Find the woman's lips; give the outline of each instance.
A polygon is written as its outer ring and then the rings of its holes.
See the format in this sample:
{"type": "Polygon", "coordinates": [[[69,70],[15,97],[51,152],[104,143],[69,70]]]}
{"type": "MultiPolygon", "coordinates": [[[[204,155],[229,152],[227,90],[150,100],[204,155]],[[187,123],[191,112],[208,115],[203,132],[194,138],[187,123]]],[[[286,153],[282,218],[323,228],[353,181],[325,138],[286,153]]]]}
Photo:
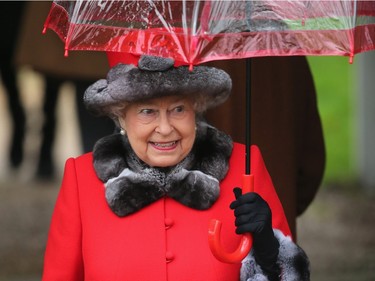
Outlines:
{"type": "Polygon", "coordinates": [[[155,149],[162,150],[173,150],[177,145],[178,141],[174,141],[170,142],[150,142],[150,143],[155,149]]]}

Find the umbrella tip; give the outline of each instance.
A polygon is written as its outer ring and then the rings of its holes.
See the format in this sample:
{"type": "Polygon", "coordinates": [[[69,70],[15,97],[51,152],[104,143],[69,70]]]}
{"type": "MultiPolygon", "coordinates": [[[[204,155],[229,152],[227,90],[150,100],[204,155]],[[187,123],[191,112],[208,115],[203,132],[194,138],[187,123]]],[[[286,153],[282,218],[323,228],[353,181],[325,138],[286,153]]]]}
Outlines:
{"type": "Polygon", "coordinates": [[[354,59],[354,55],[352,53],[349,57],[349,64],[353,64],[354,59]]]}
{"type": "Polygon", "coordinates": [[[64,57],[68,57],[69,53],[68,55],[68,49],[65,49],[64,56],[64,57]]]}

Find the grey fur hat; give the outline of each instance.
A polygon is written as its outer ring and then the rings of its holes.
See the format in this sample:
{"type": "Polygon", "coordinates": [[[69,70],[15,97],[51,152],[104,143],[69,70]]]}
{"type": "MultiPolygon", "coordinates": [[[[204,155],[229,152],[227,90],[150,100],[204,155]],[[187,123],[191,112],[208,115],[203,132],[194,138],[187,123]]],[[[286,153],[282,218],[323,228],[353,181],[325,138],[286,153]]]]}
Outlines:
{"type": "Polygon", "coordinates": [[[193,96],[197,103],[197,111],[203,111],[223,103],[228,97],[231,91],[232,83],[230,76],[224,71],[213,67],[201,66],[195,66],[191,72],[187,66],[174,67],[174,60],[164,58],[149,56],[141,56],[137,67],[131,64],[119,64],[110,69],[106,79],[99,80],[90,86],[86,91],[84,95],[84,102],[88,110],[100,115],[112,115],[111,107],[117,105],[122,102],[132,102],[165,96],[180,95],[193,96]]]}

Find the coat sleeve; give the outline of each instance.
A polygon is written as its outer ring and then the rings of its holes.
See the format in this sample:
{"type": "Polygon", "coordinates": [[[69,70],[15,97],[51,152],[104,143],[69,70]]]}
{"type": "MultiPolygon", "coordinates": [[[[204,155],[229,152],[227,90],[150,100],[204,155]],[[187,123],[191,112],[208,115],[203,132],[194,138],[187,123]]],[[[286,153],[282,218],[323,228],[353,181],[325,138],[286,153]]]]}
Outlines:
{"type": "Polygon", "coordinates": [[[82,248],[81,233],[82,235],[79,201],[79,195],[77,187],[77,182],[75,164],[75,160],[71,158],[67,160],[65,167],[64,175],[61,188],[57,199],[51,222],[44,260],[43,281],[80,281],[84,280],[82,252],[82,248]]]}
{"type": "Polygon", "coordinates": [[[307,91],[306,104],[304,110],[306,115],[304,121],[303,131],[299,137],[300,144],[296,147],[297,155],[297,170],[296,185],[297,183],[296,194],[297,198],[296,200],[297,216],[302,215],[310,205],[317,193],[322,182],[325,169],[326,155],[322,125],[317,106],[317,102],[315,92],[311,92],[307,91]]]}

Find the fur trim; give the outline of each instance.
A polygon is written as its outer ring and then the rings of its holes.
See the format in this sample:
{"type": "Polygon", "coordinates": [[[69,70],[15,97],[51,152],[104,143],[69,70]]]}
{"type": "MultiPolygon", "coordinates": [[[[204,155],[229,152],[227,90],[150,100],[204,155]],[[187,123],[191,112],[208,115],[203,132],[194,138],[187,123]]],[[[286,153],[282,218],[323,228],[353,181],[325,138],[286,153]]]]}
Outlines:
{"type": "Polygon", "coordinates": [[[140,57],[140,59],[138,63],[138,68],[145,71],[165,71],[169,69],[174,66],[174,60],[171,58],[160,58],[162,57],[145,56],[145,55],[140,57]]]}
{"type": "Polygon", "coordinates": [[[172,95],[181,95],[193,97],[199,104],[199,111],[203,111],[207,109],[218,105],[224,102],[228,97],[230,93],[232,85],[230,76],[224,71],[213,67],[197,66],[190,72],[187,66],[172,67],[170,59],[142,56],[139,62],[140,67],[138,68],[132,65],[119,64],[111,69],[108,74],[106,79],[99,80],[87,89],[84,96],[84,103],[89,110],[102,115],[111,115],[110,107],[121,102],[130,102],[172,95]]]}
{"type": "Polygon", "coordinates": [[[292,241],[291,237],[284,236],[282,232],[278,230],[274,230],[275,236],[279,241],[280,245],[278,260],[278,263],[281,269],[282,275],[281,281],[310,281],[310,265],[309,260],[305,252],[296,244],[292,241]]]}
{"type": "Polygon", "coordinates": [[[95,170],[99,178],[105,183],[106,193],[106,199],[111,209],[119,216],[125,216],[131,214],[163,197],[168,196],[191,208],[203,210],[211,207],[218,197],[220,192],[219,183],[225,176],[228,170],[229,160],[232,150],[232,140],[225,134],[203,122],[198,122],[197,127],[197,136],[191,153],[180,163],[174,167],[164,168],[157,168],[148,166],[137,157],[131,148],[127,138],[120,134],[116,134],[102,138],[95,146],[93,153],[95,170]]]}
{"type": "MultiPolygon", "coordinates": [[[[274,229],[274,234],[280,244],[277,262],[281,270],[280,281],[310,281],[310,267],[309,260],[304,251],[298,245],[293,242],[291,238],[284,235],[281,231],[274,229]]],[[[262,270],[260,266],[256,263],[253,252],[253,249],[243,261],[241,268],[241,274],[240,281],[268,281],[268,279],[262,270]]]]}

